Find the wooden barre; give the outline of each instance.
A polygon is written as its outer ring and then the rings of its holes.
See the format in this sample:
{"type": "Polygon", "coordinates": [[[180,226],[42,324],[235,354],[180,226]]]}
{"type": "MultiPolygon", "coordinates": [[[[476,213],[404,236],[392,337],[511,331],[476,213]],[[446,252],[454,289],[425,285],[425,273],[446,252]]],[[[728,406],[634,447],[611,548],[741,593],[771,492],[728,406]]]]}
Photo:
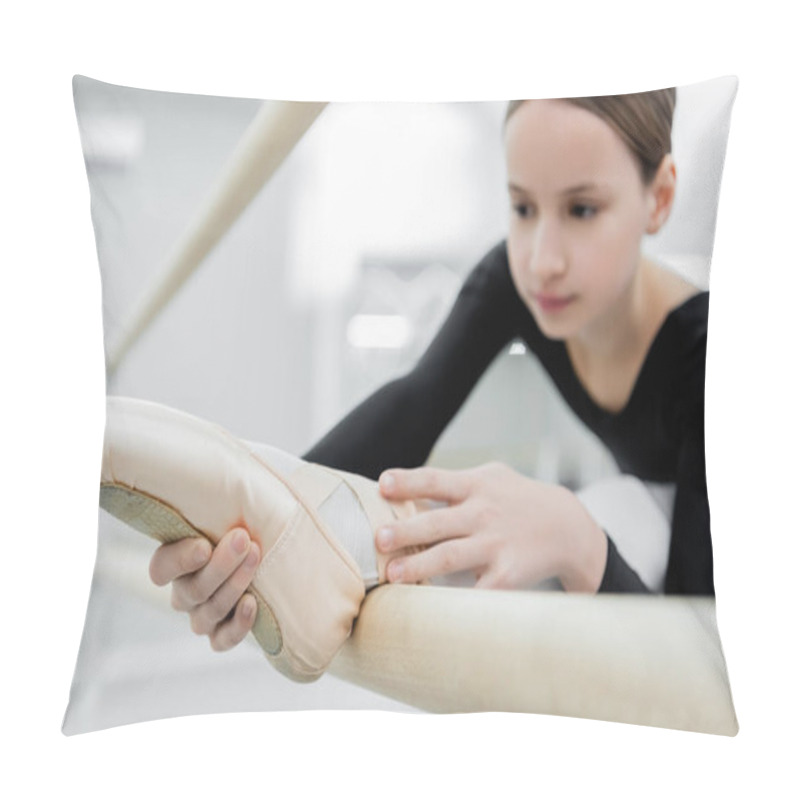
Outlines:
{"type": "Polygon", "coordinates": [[[264,103],[230,157],[203,208],[178,242],[166,262],[166,266],[123,325],[119,337],[108,350],[107,371],[113,374],[132,345],[219,241],[287,157],[327,104],[308,102],[275,102],[264,103]]]}

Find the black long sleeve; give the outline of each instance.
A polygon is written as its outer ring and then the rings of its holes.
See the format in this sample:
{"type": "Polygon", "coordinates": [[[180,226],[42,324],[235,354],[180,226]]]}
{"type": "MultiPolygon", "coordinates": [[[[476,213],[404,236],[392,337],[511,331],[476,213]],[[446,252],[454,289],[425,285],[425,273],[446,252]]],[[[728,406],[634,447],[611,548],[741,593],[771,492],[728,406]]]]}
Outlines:
{"type": "Polygon", "coordinates": [[[504,274],[505,246],[504,241],[490,250],[468,276],[446,320],[417,364],[409,373],[385,385],[362,402],[303,456],[306,460],[376,479],[384,469],[395,467],[416,467],[424,464],[439,437],[497,354],[515,335],[515,317],[519,312],[513,290],[509,293],[508,279],[504,274]]]}
{"type": "Polygon", "coordinates": [[[619,553],[613,541],[606,532],[606,537],[608,545],[608,552],[605,571],[597,593],[652,593],[650,589],[645,585],[639,576],[622,557],[619,553]]]}
{"type": "MultiPolygon", "coordinates": [[[[709,508],[705,485],[703,437],[697,433],[687,439],[680,453],[679,479],[676,489],[668,565],[664,589],[665,594],[700,595],[714,595],[713,572],[709,508]]],[[[606,532],[608,547],[607,562],[598,593],[653,593],[619,553],[613,541],[606,532]]]]}
{"type": "Polygon", "coordinates": [[[692,408],[687,410],[684,422],[684,431],[678,454],[677,476],[668,566],[665,584],[665,594],[714,595],[713,564],[710,524],[710,512],[707,491],[704,437],[704,409],[702,388],[697,388],[692,408]]]}

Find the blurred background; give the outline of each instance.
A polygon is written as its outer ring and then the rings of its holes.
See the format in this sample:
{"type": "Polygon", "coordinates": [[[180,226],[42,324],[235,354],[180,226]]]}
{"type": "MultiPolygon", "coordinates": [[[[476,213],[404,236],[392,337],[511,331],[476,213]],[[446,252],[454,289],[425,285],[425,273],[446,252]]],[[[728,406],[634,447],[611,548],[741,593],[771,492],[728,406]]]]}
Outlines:
{"type": "MultiPolygon", "coordinates": [[[[447,314],[467,273],[507,232],[509,210],[501,128],[507,102],[450,103],[342,103],[329,105],[233,227],[108,377],[107,393],[147,398],[220,423],[242,439],[262,441],[300,455],[371,391],[412,367],[447,314]]],[[[88,178],[101,279],[106,346],[114,340],[135,303],[164,268],[172,247],[193,219],[262,101],[146,91],[75,78],[75,105],[88,178]]],[[[168,590],[158,590],[147,580],[147,563],[155,545],[101,512],[97,570],[65,729],[79,730],[174,714],[261,708],[395,708],[401,706],[326,676],[312,687],[296,686],[272,671],[252,646],[221,656],[211,653],[206,640],[190,634],[187,618],[168,609],[168,590]],[[232,664],[249,674],[236,690],[232,664]]],[[[500,354],[437,444],[429,463],[459,469],[498,459],[529,476],[578,488],[617,472],[610,456],[558,397],[545,373],[519,342],[500,354]]],[[[672,216],[661,232],[645,241],[645,253],[707,289],[724,146],[730,78],[679,88],[673,139],[679,188],[672,216]]]]}

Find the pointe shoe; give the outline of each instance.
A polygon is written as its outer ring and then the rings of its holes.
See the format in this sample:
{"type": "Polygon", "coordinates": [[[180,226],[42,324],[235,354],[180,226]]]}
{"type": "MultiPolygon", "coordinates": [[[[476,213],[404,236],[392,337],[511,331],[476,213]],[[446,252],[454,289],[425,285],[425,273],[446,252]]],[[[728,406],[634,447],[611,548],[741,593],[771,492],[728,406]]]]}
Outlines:
{"type": "MultiPolygon", "coordinates": [[[[249,589],[256,597],[258,609],[252,632],[268,659],[281,673],[298,682],[312,682],[324,672],[348,636],[366,593],[357,563],[327,528],[317,509],[344,482],[356,496],[374,532],[380,525],[417,513],[413,502],[391,503],[382,499],[373,480],[305,462],[287,476],[280,475],[244,443],[217,425],[157,403],[122,397],[108,397],[101,477],[100,506],[129,525],[163,543],[202,535],[214,545],[233,527],[244,526],[259,545],[262,558],[249,589]]],[[[384,583],[388,557],[376,552],[379,580],[384,583]]]]}

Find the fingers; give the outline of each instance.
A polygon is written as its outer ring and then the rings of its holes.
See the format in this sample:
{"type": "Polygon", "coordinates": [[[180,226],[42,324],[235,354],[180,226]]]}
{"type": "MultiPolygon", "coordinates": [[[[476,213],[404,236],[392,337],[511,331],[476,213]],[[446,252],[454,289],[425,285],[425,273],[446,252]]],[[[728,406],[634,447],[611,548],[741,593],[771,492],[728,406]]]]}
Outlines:
{"type": "Polygon", "coordinates": [[[442,542],[411,556],[393,559],[387,566],[387,579],[393,583],[414,583],[437,576],[449,574],[468,569],[475,569],[481,562],[478,544],[474,539],[452,539],[442,542]]]}
{"type": "Polygon", "coordinates": [[[190,614],[192,631],[200,635],[210,635],[214,633],[218,625],[225,621],[241,600],[254,575],[260,559],[258,544],[251,542],[245,558],[230,577],[226,578],[216,591],[204,602],[192,610],[190,614]]]}
{"type": "Polygon", "coordinates": [[[219,652],[228,650],[240,643],[251,629],[256,617],[257,604],[253,595],[246,593],[240,599],[231,618],[223,622],[216,627],[209,637],[210,643],[213,650],[219,652]]]}
{"type": "Polygon", "coordinates": [[[256,618],[257,604],[254,595],[245,592],[254,577],[261,557],[259,546],[243,528],[234,528],[225,535],[215,547],[202,537],[185,539],[159,547],[150,561],[150,578],[158,585],[172,584],[172,605],[177,610],[189,612],[192,631],[200,635],[208,635],[212,648],[217,651],[227,650],[238,644],[251,629],[256,618]]]}
{"type": "Polygon", "coordinates": [[[183,539],[173,543],[161,545],[155,552],[150,562],[149,569],[150,578],[157,586],[164,586],[182,576],[193,573],[203,567],[208,561],[212,553],[212,548],[209,542],[201,537],[183,539]]]}
{"type": "Polygon", "coordinates": [[[245,561],[250,547],[258,548],[256,544],[251,542],[246,530],[239,528],[234,528],[223,537],[214,549],[208,563],[196,572],[179,577],[173,581],[173,606],[176,610],[189,611],[208,601],[227,580],[232,577],[241,564],[245,561]]]}
{"type": "Polygon", "coordinates": [[[471,484],[471,476],[468,470],[461,471],[447,470],[430,467],[422,467],[415,469],[394,469],[385,471],[380,477],[379,482],[380,492],[388,499],[399,501],[420,498],[426,498],[451,503],[460,503],[468,496],[471,484]]]}
{"type": "Polygon", "coordinates": [[[410,546],[432,544],[448,538],[459,538],[470,534],[471,520],[462,505],[426,511],[405,519],[381,527],[377,532],[376,545],[380,552],[387,553],[410,546]]]}

